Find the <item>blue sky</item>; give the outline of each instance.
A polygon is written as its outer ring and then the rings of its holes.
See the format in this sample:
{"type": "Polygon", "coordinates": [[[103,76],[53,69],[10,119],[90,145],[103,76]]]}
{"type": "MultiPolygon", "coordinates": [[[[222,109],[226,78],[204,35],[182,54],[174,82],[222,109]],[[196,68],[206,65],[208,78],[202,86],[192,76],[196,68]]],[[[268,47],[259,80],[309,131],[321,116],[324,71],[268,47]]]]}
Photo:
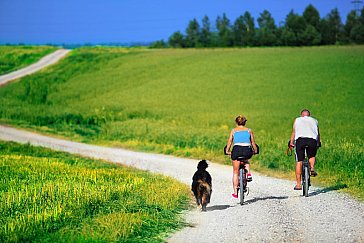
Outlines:
{"type": "Polygon", "coordinates": [[[196,18],[200,22],[204,15],[209,16],[211,23],[215,22],[217,16],[225,13],[231,22],[246,11],[250,12],[256,20],[265,9],[271,12],[277,24],[284,20],[289,11],[293,9],[297,13],[301,14],[307,5],[311,3],[319,10],[321,16],[325,16],[334,8],[338,8],[344,22],[347,15],[354,7],[350,0],[251,0],[186,0],[182,1],[164,0],[46,0],[0,0],[0,43],[19,43],[34,44],[57,43],[104,43],[117,42],[121,43],[136,42],[148,42],[162,39],[167,40],[172,33],[178,30],[184,32],[190,19],[196,18]]]}

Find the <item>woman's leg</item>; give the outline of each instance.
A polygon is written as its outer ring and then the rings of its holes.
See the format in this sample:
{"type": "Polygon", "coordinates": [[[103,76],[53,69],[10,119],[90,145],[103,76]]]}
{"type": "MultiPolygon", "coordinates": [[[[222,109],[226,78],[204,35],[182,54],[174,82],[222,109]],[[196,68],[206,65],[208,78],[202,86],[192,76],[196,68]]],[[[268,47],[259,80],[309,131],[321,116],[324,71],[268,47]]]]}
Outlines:
{"type": "Polygon", "coordinates": [[[237,195],[237,188],[238,184],[239,172],[240,161],[234,160],[233,161],[233,176],[232,180],[233,186],[234,194],[237,195]]]}

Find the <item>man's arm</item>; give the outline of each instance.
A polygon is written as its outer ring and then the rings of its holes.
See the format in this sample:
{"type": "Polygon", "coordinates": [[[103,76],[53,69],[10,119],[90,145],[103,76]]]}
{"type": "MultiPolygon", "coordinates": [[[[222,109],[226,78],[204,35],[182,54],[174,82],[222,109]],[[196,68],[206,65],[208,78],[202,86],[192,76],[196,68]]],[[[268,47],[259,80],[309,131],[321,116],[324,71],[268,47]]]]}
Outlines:
{"type": "Polygon", "coordinates": [[[293,125],[292,132],[290,140],[290,146],[293,147],[294,147],[295,133],[295,127],[293,123],[293,125]]]}

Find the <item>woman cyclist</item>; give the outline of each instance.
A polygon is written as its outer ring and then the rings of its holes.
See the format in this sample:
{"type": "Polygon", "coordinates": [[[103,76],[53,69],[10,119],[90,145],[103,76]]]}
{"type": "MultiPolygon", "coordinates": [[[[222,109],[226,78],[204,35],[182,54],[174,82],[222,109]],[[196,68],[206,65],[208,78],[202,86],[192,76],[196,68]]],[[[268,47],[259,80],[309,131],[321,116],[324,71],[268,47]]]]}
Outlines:
{"type": "Polygon", "coordinates": [[[234,193],[231,195],[235,198],[238,198],[237,191],[239,172],[240,163],[237,159],[242,156],[248,159],[245,162],[245,167],[247,170],[247,181],[252,181],[252,177],[250,171],[250,164],[248,160],[252,157],[253,153],[257,153],[257,148],[254,139],[253,131],[245,126],[247,120],[244,116],[240,115],[235,119],[237,126],[231,130],[226,149],[226,153],[230,155],[232,160],[233,168],[233,176],[232,180],[234,193]],[[232,145],[233,145],[231,152],[229,152],[232,145]]]}

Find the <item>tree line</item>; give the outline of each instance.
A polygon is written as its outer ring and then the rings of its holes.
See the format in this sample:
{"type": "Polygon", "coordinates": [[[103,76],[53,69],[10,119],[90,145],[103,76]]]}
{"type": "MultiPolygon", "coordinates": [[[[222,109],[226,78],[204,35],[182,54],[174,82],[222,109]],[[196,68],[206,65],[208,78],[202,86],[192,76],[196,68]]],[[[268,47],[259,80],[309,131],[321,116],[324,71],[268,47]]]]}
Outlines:
{"type": "Polygon", "coordinates": [[[253,16],[247,11],[233,22],[224,14],[216,18],[215,25],[212,25],[208,16],[204,16],[200,24],[195,18],[189,22],[185,32],[177,31],[170,36],[167,43],[163,40],[156,41],[151,44],[151,48],[162,48],[166,47],[179,48],[214,47],[233,47],[256,46],[305,46],[322,45],[345,44],[364,44],[364,8],[358,13],[353,10],[347,16],[346,23],[343,23],[339,12],[337,8],[331,10],[327,16],[321,18],[318,10],[311,3],[305,9],[302,15],[300,15],[291,10],[286,17],[284,23],[277,25],[269,10],[264,10],[257,19],[258,26],[256,26],[253,16]]]}

